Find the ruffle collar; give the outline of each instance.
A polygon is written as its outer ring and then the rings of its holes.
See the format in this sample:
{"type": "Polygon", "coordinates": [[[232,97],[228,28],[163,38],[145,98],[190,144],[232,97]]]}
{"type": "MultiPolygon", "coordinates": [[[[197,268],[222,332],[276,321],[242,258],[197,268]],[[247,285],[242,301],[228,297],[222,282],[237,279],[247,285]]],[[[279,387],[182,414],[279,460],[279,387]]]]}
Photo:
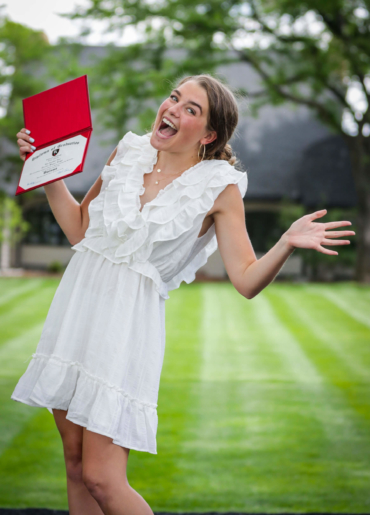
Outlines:
{"type": "Polygon", "coordinates": [[[151,133],[141,136],[136,135],[130,131],[124,137],[125,143],[140,152],[141,156],[131,168],[130,172],[127,179],[127,186],[137,192],[136,199],[136,208],[135,212],[136,216],[140,216],[146,221],[150,221],[149,214],[152,208],[162,206],[169,206],[175,203],[178,199],[178,195],[174,195],[172,190],[182,190],[184,187],[195,186],[199,187],[199,183],[210,178],[211,171],[216,167],[223,167],[225,170],[225,165],[230,166],[228,163],[213,159],[214,160],[201,161],[190,167],[159,191],[156,197],[147,203],[141,208],[140,196],[144,194],[145,190],[144,183],[144,175],[148,173],[152,173],[154,165],[158,162],[158,150],[153,147],[150,142],[151,133]]]}

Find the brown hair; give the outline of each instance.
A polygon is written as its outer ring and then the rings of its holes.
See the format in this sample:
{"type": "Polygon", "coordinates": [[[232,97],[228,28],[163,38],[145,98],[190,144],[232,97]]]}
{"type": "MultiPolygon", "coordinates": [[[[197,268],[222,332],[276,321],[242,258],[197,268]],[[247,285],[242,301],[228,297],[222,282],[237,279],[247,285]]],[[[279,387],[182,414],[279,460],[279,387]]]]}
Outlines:
{"type": "MultiPolygon", "coordinates": [[[[231,146],[228,142],[235,130],[238,123],[238,106],[234,94],[229,87],[224,84],[218,79],[209,74],[199,74],[201,75],[187,76],[178,80],[173,89],[177,88],[188,81],[194,81],[204,88],[207,94],[209,105],[207,124],[207,131],[216,131],[217,137],[214,141],[206,145],[204,160],[208,160],[215,159],[228,161],[231,165],[235,165],[238,161],[232,150],[231,146]]],[[[201,159],[203,156],[204,146],[200,151],[201,159]]]]}

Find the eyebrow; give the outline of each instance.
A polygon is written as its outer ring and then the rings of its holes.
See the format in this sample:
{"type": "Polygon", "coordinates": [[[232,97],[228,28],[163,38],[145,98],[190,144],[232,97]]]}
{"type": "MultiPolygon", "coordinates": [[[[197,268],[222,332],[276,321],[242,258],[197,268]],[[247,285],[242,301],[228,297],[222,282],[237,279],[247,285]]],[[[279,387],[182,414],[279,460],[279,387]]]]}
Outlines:
{"type": "MultiPolygon", "coordinates": [[[[189,103],[196,106],[200,109],[201,114],[203,113],[202,108],[200,105],[193,101],[188,101],[188,103],[189,103]]],[[[179,90],[175,89],[172,91],[176,92],[181,98],[181,94],[179,90]]]]}

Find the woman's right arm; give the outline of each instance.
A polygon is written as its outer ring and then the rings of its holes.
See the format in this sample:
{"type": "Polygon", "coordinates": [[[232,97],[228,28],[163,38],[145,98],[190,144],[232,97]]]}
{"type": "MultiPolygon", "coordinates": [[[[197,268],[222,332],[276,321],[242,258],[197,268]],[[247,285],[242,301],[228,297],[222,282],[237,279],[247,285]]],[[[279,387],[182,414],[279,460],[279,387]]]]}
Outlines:
{"type": "MultiPolygon", "coordinates": [[[[71,194],[63,180],[57,181],[44,186],[48,201],[55,218],[71,245],[75,245],[83,239],[89,223],[88,207],[90,203],[100,192],[102,184],[100,175],[85,196],[80,205],[71,194]]],[[[31,146],[31,138],[26,132],[24,128],[17,134],[17,142],[20,149],[20,157],[25,162],[26,153],[32,151],[31,146]]],[[[116,155],[117,147],[112,153],[107,162],[108,166],[116,155]]]]}

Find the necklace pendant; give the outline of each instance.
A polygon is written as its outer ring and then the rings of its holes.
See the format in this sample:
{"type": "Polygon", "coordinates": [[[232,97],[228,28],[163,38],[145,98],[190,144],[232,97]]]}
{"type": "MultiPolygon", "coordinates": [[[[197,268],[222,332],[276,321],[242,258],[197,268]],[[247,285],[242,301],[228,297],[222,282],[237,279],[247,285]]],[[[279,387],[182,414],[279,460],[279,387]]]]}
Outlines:
{"type": "Polygon", "coordinates": [[[158,184],[159,182],[160,181],[155,181],[155,184],[158,184]]]}
{"type": "Polygon", "coordinates": [[[157,172],[161,172],[161,169],[157,169],[157,172]]]}

